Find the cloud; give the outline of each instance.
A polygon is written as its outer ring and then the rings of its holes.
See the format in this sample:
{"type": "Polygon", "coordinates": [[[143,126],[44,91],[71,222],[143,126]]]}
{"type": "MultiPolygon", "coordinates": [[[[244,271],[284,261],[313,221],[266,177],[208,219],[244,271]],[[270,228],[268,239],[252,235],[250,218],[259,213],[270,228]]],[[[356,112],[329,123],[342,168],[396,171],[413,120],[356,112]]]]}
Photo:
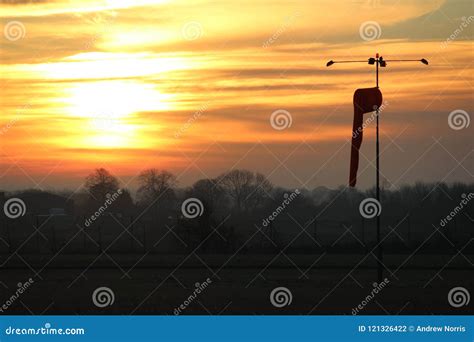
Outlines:
{"type": "Polygon", "coordinates": [[[0,4],[13,5],[17,5],[34,4],[47,3],[51,3],[56,2],[53,0],[0,0],[0,4]]]}
{"type": "MultiPolygon", "coordinates": [[[[463,20],[468,18],[474,14],[472,0],[447,0],[442,6],[426,14],[405,20],[389,26],[382,26],[382,36],[387,39],[402,38],[416,40],[425,39],[423,40],[432,39],[430,40],[447,39],[457,29],[459,28],[463,20]]],[[[460,40],[465,39],[472,40],[474,37],[474,23],[472,23],[456,38],[460,40]]]]}

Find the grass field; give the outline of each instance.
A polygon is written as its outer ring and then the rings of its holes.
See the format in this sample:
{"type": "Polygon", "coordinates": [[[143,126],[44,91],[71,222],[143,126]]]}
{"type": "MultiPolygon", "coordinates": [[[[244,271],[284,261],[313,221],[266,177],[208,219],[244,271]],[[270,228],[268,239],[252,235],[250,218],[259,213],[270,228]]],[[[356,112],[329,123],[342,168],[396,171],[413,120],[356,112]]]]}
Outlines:
{"type": "MultiPolygon", "coordinates": [[[[14,314],[171,314],[196,290],[196,283],[202,284],[208,277],[212,282],[183,309],[180,314],[351,314],[352,310],[365,300],[374,288],[376,277],[376,260],[373,254],[355,254],[345,255],[325,254],[301,255],[277,253],[272,255],[170,255],[118,255],[58,256],[51,260],[51,256],[2,256],[4,266],[1,270],[1,299],[5,302],[15,291],[19,282],[23,283],[32,276],[34,283],[3,313],[14,314]],[[113,305],[102,308],[95,307],[91,298],[95,288],[106,286],[113,291],[115,298],[113,305]],[[274,307],[269,298],[271,290],[282,286],[288,288],[292,295],[292,303],[281,308],[274,307]]],[[[363,305],[357,314],[464,314],[472,312],[472,303],[457,309],[449,305],[447,297],[451,288],[459,286],[472,290],[474,281],[472,263],[474,255],[458,254],[449,255],[384,255],[384,276],[389,284],[363,305]]]]}

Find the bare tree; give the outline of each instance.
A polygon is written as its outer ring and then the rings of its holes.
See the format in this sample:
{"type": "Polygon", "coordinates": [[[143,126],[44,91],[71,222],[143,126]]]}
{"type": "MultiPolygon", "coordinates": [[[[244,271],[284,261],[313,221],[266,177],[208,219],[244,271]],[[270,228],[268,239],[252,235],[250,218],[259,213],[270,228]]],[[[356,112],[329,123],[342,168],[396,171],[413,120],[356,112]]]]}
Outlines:
{"type": "Polygon", "coordinates": [[[106,198],[107,194],[111,194],[115,192],[119,189],[119,182],[117,178],[111,174],[104,168],[99,168],[92,173],[86,177],[85,187],[90,195],[94,201],[99,202],[104,202],[106,198]]]}
{"type": "Polygon", "coordinates": [[[218,182],[225,190],[234,202],[237,209],[242,210],[251,210],[262,204],[264,200],[268,198],[273,187],[264,175],[246,170],[232,170],[218,177],[218,182]]]}
{"type": "Polygon", "coordinates": [[[175,196],[174,188],[177,184],[176,176],[165,170],[159,170],[152,168],[141,172],[138,178],[139,182],[139,187],[137,193],[139,201],[145,204],[149,204],[155,202],[161,202],[173,200],[175,196]]]}
{"type": "Polygon", "coordinates": [[[211,214],[219,206],[223,206],[225,201],[225,193],[223,188],[216,179],[202,179],[194,183],[189,192],[190,196],[196,197],[203,202],[205,207],[205,211],[211,214]]]}

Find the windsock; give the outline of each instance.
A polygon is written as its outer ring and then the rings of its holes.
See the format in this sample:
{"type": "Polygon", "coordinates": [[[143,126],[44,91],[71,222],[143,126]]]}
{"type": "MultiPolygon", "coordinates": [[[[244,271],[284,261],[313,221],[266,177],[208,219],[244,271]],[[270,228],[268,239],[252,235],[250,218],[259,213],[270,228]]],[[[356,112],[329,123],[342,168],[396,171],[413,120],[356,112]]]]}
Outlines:
{"type": "Polygon", "coordinates": [[[356,185],[359,160],[359,150],[362,143],[363,135],[363,114],[374,111],[382,105],[382,94],[378,87],[373,88],[369,88],[357,89],[354,94],[353,100],[354,110],[353,128],[352,137],[349,184],[352,188],[356,185]]]}

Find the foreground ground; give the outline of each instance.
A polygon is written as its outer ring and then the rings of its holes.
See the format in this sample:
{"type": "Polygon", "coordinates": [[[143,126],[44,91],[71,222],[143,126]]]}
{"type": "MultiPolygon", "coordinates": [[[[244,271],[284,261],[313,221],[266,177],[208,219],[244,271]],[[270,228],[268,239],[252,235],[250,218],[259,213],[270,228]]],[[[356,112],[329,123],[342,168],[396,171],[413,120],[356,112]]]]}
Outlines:
{"type": "Polygon", "coordinates": [[[367,299],[377,284],[376,260],[373,254],[328,255],[323,253],[316,255],[297,255],[277,253],[273,255],[224,256],[220,255],[120,255],[60,256],[53,260],[47,256],[2,256],[4,266],[0,271],[0,301],[7,302],[16,291],[19,283],[23,284],[31,277],[35,282],[9,305],[3,314],[172,314],[186,301],[185,309],[180,310],[180,314],[353,314],[356,306],[363,305],[357,314],[464,314],[472,312],[472,302],[455,309],[448,301],[448,292],[455,287],[463,287],[472,293],[474,280],[472,262],[474,255],[384,255],[383,266],[386,286],[371,298],[367,299]],[[92,293],[99,287],[109,287],[114,293],[114,303],[101,309],[92,302],[92,293]],[[271,304],[270,294],[276,287],[285,287],[291,291],[292,300],[288,305],[278,308],[271,304]],[[189,301],[197,286],[204,283],[209,277],[209,285],[189,301]]]}

